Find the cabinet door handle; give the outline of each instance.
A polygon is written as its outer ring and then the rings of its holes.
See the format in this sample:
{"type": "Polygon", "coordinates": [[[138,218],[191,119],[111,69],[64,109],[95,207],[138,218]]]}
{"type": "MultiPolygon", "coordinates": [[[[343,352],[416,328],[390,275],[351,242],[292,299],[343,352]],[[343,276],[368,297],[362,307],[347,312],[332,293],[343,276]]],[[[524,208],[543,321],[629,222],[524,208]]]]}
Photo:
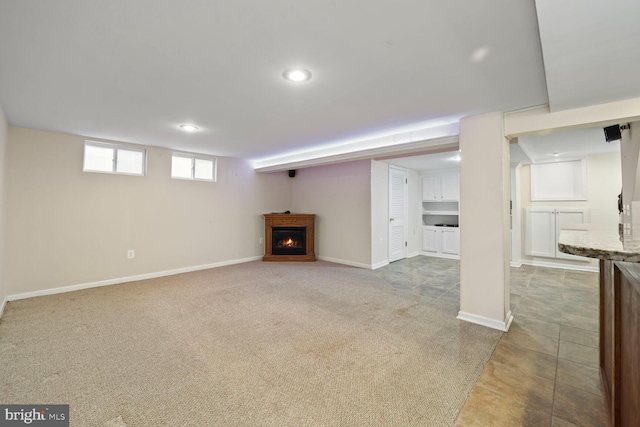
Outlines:
{"type": "Polygon", "coordinates": [[[394,219],[392,216],[390,219],[390,222],[394,221],[394,219]]]}

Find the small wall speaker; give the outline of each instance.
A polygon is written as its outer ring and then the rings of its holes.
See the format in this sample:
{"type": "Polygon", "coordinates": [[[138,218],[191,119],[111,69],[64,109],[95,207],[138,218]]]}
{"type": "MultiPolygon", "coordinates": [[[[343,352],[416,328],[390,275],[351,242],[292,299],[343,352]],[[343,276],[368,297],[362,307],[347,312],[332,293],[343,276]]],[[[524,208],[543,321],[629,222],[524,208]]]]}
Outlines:
{"type": "Polygon", "coordinates": [[[609,142],[620,140],[622,135],[621,134],[621,129],[620,125],[613,125],[611,126],[605,127],[603,128],[606,142],[611,143],[609,142]]]}
{"type": "Polygon", "coordinates": [[[289,177],[291,177],[291,178],[295,177],[296,173],[296,170],[289,170],[288,173],[289,177]]]}

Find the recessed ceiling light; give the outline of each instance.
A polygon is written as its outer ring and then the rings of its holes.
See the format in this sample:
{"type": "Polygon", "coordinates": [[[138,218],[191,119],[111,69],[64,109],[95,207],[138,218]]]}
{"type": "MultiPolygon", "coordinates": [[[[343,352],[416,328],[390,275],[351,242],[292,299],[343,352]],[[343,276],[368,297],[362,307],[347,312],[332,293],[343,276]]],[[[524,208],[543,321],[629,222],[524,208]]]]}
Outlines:
{"type": "Polygon", "coordinates": [[[182,130],[189,132],[193,132],[198,130],[199,129],[197,126],[189,124],[183,124],[179,126],[182,130]]]}
{"type": "Polygon", "coordinates": [[[283,72],[283,77],[288,80],[294,82],[303,82],[309,80],[311,77],[311,72],[305,69],[289,69],[283,72]]]}
{"type": "Polygon", "coordinates": [[[559,154],[558,152],[554,152],[553,154],[556,158],[557,156],[558,158],[559,154]]]}
{"type": "Polygon", "coordinates": [[[484,46],[475,50],[470,57],[470,61],[475,63],[479,63],[485,60],[488,55],[490,51],[489,47],[484,46]]]}

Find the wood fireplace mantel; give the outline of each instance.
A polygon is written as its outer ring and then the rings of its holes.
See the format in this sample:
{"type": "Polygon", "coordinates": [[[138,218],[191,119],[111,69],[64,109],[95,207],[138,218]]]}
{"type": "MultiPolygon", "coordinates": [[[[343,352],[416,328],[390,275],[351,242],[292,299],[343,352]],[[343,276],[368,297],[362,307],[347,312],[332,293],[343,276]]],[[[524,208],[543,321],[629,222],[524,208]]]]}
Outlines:
{"type": "Polygon", "coordinates": [[[265,220],[265,254],[262,261],[315,261],[314,244],[314,226],[315,214],[275,214],[264,214],[265,220]],[[302,255],[273,255],[272,250],[272,227],[306,227],[306,254],[302,255]]]}

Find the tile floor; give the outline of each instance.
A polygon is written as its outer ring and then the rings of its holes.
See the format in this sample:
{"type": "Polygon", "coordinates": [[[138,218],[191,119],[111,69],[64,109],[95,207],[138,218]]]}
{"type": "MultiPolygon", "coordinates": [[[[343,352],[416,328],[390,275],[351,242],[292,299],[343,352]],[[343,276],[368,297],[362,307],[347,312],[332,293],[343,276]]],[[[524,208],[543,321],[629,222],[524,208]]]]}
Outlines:
{"type": "MultiPolygon", "coordinates": [[[[514,315],[514,321],[508,333],[504,334],[459,415],[455,425],[479,427],[490,426],[606,426],[605,408],[600,385],[598,365],[598,274],[530,266],[511,269],[511,308],[514,315]]],[[[423,296],[435,307],[455,316],[459,309],[459,261],[419,256],[398,261],[375,271],[394,288],[423,296]]]]}

